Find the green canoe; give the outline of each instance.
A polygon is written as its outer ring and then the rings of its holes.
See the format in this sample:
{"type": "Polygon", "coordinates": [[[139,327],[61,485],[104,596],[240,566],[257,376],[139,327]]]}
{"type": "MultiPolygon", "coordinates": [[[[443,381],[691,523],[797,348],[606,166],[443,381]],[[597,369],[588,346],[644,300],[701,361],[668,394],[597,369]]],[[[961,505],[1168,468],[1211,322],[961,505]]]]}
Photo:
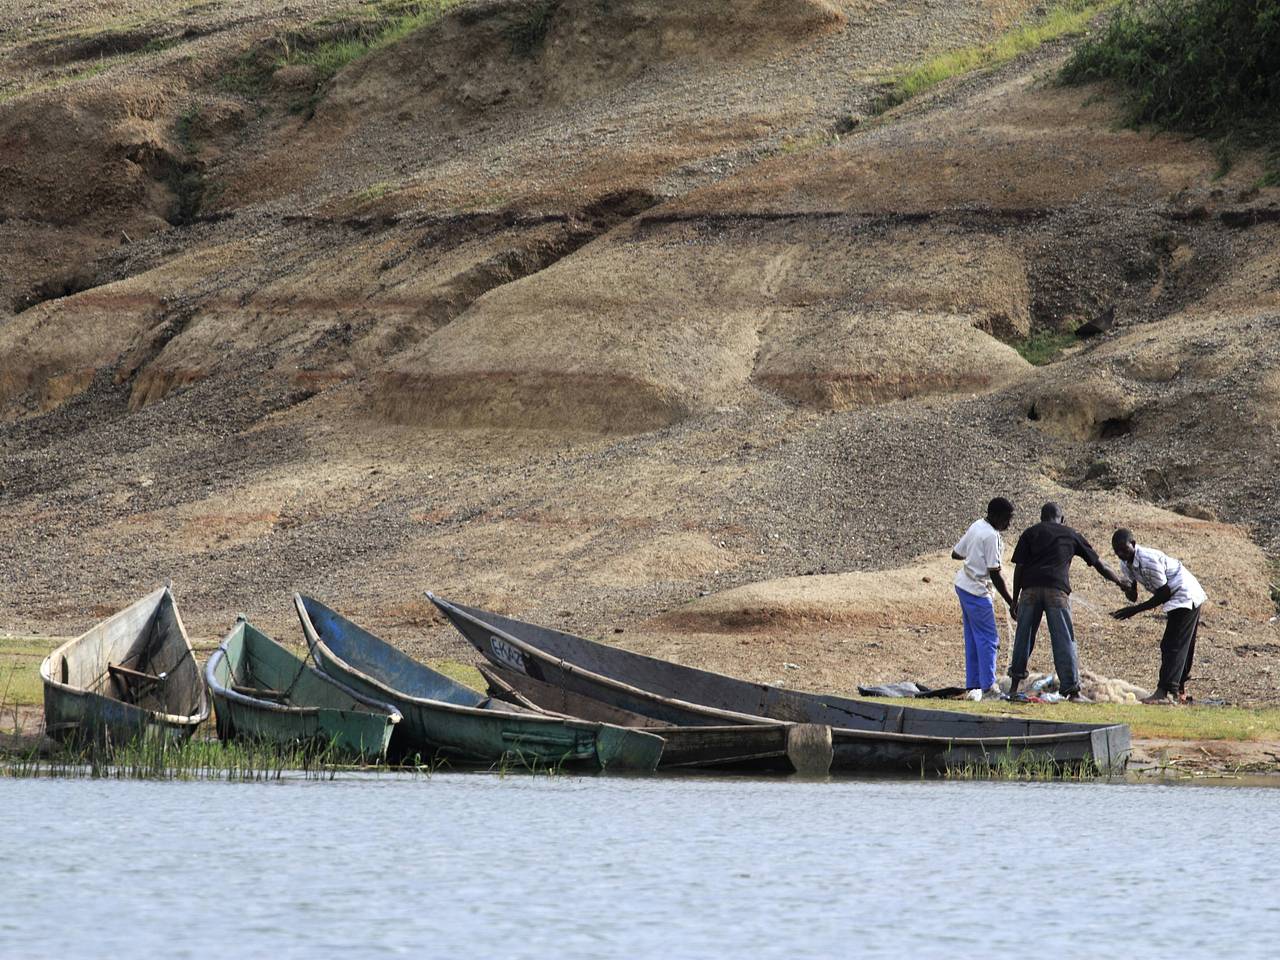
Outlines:
{"type": "Polygon", "coordinates": [[[224,741],[240,738],[290,745],[332,747],[340,756],[372,761],[384,756],[400,714],[392,706],[364,697],[298,658],[241,617],[207,662],[205,676],[215,704],[217,735],[224,741]]]}
{"type": "Polygon", "coordinates": [[[610,724],[553,717],[491,698],[428,668],[315,600],[295,594],[295,604],[311,653],[320,669],[365,696],[390,703],[404,715],[392,747],[393,754],[474,762],[509,764],[534,769],[566,765],[615,770],[654,770],[665,746],[662,737],[610,724]]]}
{"type": "Polygon", "coordinates": [[[207,690],[170,588],[165,585],[54,650],[41,664],[46,730],[50,736],[65,741],[120,745],[139,738],[158,738],[178,742],[188,739],[209,713],[207,690]]]}

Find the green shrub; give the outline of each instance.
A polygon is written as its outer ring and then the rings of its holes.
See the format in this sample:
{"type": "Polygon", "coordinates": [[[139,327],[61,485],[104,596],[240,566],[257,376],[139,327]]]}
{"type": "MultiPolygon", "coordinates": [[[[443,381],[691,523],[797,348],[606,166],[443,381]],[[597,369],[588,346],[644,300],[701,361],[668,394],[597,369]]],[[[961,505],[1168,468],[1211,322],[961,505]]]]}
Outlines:
{"type": "Polygon", "coordinates": [[[1074,84],[1102,80],[1118,81],[1125,89],[1131,124],[1148,124],[1216,139],[1228,157],[1235,146],[1270,146],[1272,180],[1280,168],[1276,151],[1280,145],[1280,2],[1269,0],[1128,0],[1098,36],[1081,45],[1063,69],[1062,80],[1074,84]]]}

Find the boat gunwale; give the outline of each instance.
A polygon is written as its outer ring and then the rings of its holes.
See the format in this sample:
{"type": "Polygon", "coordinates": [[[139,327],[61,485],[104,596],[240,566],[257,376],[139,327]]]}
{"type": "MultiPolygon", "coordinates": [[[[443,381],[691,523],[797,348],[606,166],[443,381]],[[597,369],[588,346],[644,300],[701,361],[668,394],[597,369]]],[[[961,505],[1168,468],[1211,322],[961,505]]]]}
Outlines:
{"type": "MultiPolygon", "coordinates": [[[[210,656],[205,667],[205,677],[211,696],[220,697],[239,704],[293,716],[317,716],[322,712],[345,713],[358,713],[374,717],[385,717],[393,726],[403,719],[402,715],[395,707],[358,693],[327,673],[303,663],[304,667],[320,675],[324,681],[331,684],[361,704],[379,709],[373,710],[345,709],[334,707],[308,707],[294,706],[249,696],[229,688],[216,681],[213,674],[216,661],[229,656],[226,645],[241,624],[251,626],[247,619],[240,619],[210,656]]],[[[263,631],[257,631],[273,642],[277,642],[263,631]]]]}
{"type": "MultiPolygon", "coordinates": [[[[682,708],[689,708],[703,715],[731,719],[744,718],[755,723],[784,725],[790,722],[734,712],[664,696],[610,678],[556,657],[461,609],[428,590],[426,596],[449,616],[456,615],[496,635],[522,652],[554,667],[587,678],[604,686],[682,708]]],[[[831,725],[832,736],[840,739],[859,738],[893,742],[992,748],[996,745],[1030,747],[1052,743],[1063,743],[1090,739],[1098,732],[1127,728],[1127,724],[1091,724],[1088,729],[1012,736],[961,737],[868,730],[831,725]]]]}
{"type": "MultiPolygon", "coordinates": [[[[467,706],[429,698],[419,697],[398,691],[355,667],[334,652],[317,633],[302,604],[303,596],[295,592],[295,604],[309,645],[318,645],[330,657],[363,681],[402,700],[427,709],[444,709],[449,712],[482,718],[511,717],[524,721],[547,725],[562,726],[587,732],[598,731],[600,727],[619,726],[574,718],[564,719],[543,713],[522,713],[516,711],[467,706]]],[[[636,728],[623,728],[633,733],[636,728]]]]}
{"type": "Polygon", "coordinates": [[[79,635],[66,641],[48,654],[41,663],[40,676],[45,687],[54,689],[63,695],[83,699],[97,699],[129,708],[147,716],[151,721],[178,728],[189,727],[193,729],[209,718],[211,706],[211,698],[198,664],[197,669],[203,692],[201,712],[187,715],[166,713],[158,710],[154,710],[91,690],[52,679],[51,668],[53,659],[83,641],[96,630],[109,626],[136,606],[157,597],[157,610],[166,593],[169,597],[178,631],[194,661],[195,653],[170,586],[166,585],[147,594],[103,620],[98,622],[79,635]]]}

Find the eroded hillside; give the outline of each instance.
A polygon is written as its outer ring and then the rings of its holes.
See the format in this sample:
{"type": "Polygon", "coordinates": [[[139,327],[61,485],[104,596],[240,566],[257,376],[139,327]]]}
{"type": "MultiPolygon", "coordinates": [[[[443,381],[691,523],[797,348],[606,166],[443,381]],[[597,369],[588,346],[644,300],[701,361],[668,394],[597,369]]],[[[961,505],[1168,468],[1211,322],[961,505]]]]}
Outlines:
{"type": "MultiPolygon", "coordinates": [[[[1260,188],[1249,157],[1224,175],[1206,144],[1122,128],[1107,91],[1054,85],[1067,42],[951,83],[880,118],[872,114],[883,76],[938,49],[985,41],[1033,13],[1031,3],[962,0],[939,4],[773,0],[565,0],[561,2],[112,4],[0,6],[0,481],[3,485],[6,628],[70,632],[158,580],[172,578],[194,630],[216,635],[239,609],[292,637],[287,592],[307,588],[415,651],[465,655],[422,600],[423,588],[553,622],[744,675],[814,686],[882,679],[950,680],[961,662],[944,553],[991,494],[1012,495],[1026,523],[1049,496],[1101,547],[1119,522],[1183,557],[1212,593],[1203,678],[1231,698],[1280,696],[1280,648],[1269,591],[1280,546],[1276,467],[1280,438],[1280,190],[1260,188]],[[1089,321],[1102,330],[1045,367],[1028,365],[1015,346],[1089,321]]],[[[1101,585],[1081,582],[1082,656],[1093,669],[1139,679],[1152,669],[1158,622],[1113,625],[1101,585]]]]}

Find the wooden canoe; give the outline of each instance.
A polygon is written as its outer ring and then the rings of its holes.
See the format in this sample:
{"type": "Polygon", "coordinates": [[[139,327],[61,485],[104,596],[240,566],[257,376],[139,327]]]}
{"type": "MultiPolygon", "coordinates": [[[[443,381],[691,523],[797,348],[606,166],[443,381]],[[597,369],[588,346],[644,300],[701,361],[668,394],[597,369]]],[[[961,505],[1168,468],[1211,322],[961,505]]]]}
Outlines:
{"type": "Polygon", "coordinates": [[[758,771],[775,771],[818,775],[828,773],[832,757],[830,728],[816,732],[800,730],[804,725],[778,722],[738,724],[674,726],[542,683],[526,675],[492,664],[480,664],[479,671],[486,678],[491,696],[519,705],[557,715],[643,728],[666,741],[659,768],[715,768],[758,771]]]}
{"type": "Polygon", "coordinates": [[[224,742],[239,738],[307,748],[329,748],[343,758],[371,761],[384,756],[400,714],[389,705],[364,697],[303,661],[241,617],[208,660],[204,674],[214,702],[217,734],[224,742]]]}
{"type": "Polygon", "coordinates": [[[59,740],[120,745],[136,738],[158,736],[177,741],[187,739],[210,712],[206,686],[169,586],[148,595],[54,650],[41,664],[46,731],[59,740]]]}
{"type": "Polygon", "coordinates": [[[484,657],[513,676],[524,675],[544,685],[519,689],[535,702],[555,710],[555,701],[542,702],[546,688],[560,689],[580,699],[574,709],[584,710],[582,699],[673,725],[717,726],[781,721],[831,726],[832,732],[834,770],[938,772],[963,765],[988,765],[1008,761],[1049,762],[1062,767],[1092,766],[1107,772],[1124,768],[1131,748],[1128,725],[1072,723],[1018,717],[984,715],[877,703],[832,695],[801,692],[737,679],[622,650],[559,631],[428,596],[484,657]]]}
{"type": "Polygon", "coordinates": [[[663,751],[663,739],[650,733],[614,725],[553,717],[495,700],[427,667],[317,601],[295,594],[295,606],[317,667],[359,693],[394,706],[404,717],[393,738],[392,753],[401,757],[442,758],[456,761],[510,764],[535,769],[569,764],[613,770],[654,770],[663,751]]]}

